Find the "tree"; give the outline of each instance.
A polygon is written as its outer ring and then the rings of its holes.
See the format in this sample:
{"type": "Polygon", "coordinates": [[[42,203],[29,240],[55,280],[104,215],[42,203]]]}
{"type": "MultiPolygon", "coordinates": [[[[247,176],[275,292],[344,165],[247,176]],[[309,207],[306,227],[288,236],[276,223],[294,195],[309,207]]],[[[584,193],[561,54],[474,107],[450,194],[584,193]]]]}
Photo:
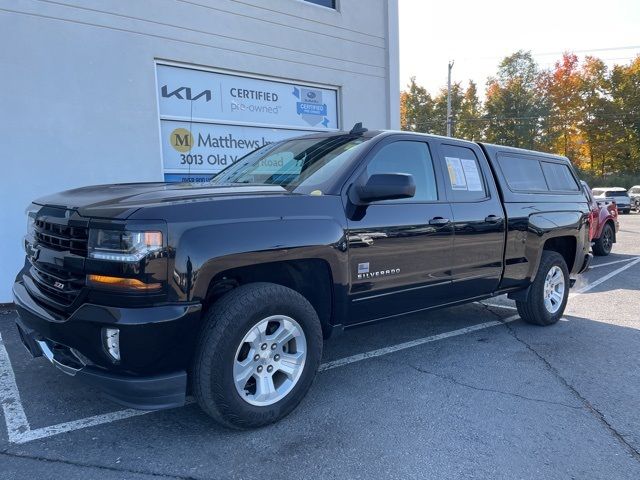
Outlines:
{"type": "MultiPolygon", "coordinates": [[[[446,135],[447,109],[447,88],[442,88],[434,100],[433,116],[429,131],[431,133],[441,135],[446,135]]],[[[464,93],[460,83],[456,82],[451,85],[451,101],[452,123],[451,136],[458,136],[457,131],[457,122],[463,98],[464,93]]]]}
{"type": "Polygon", "coordinates": [[[459,113],[457,119],[456,135],[464,139],[477,141],[483,139],[483,124],[482,120],[483,112],[481,103],[478,97],[477,86],[473,81],[469,80],[469,84],[462,99],[459,113]]]}
{"type": "Polygon", "coordinates": [[[611,76],[612,99],[617,109],[617,123],[621,129],[619,140],[620,146],[617,161],[622,169],[636,174],[640,173],[640,54],[627,66],[614,66],[611,76]]]}
{"type": "Polygon", "coordinates": [[[575,54],[565,53],[560,60],[556,62],[553,70],[541,73],[539,85],[544,93],[544,113],[547,118],[545,144],[551,150],[573,159],[579,159],[582,142],[579,127],[579,123],[582,113],[582,98],[580,94],[581,79],[578,58],[575,54]]]}
{"type": "Polygon", "coordinates": [[[400,100],[401,104],[401,130],[425,132],[432,119],[434,101],[424,87],[419,86],[416,82],[415,77],[411,77],[408,87],[408,91],[402,92],[400,100]]]}
{"type": "Polygon", "coordinates": [[[584,137],[584,144],[583,155],[588,170],[593,174],[605,175],[607,171],[607,164],[616,157],[618,148],[616,141],[620,128],[616,123],[617,109],[611,98],[611,84],[606,66],[602,60],[587,56],[580,70],[580,81],[579,90],[582,102],[581,117],[577,122],[584,137]]]}
{"type": "Polygon", "coordinates": [[[497,76],[488,80],[487,85],[485,107],[485,117],[488,123],[485,133],[486,139],[491,142],[526,148],[535,148],[537,143],[537,137],[539,125],[539,116],[541,112],[541,101],[537,88],[537,80],[538,68],[530,52],[519,51],[507,57],[499,64],[497,76]]]}

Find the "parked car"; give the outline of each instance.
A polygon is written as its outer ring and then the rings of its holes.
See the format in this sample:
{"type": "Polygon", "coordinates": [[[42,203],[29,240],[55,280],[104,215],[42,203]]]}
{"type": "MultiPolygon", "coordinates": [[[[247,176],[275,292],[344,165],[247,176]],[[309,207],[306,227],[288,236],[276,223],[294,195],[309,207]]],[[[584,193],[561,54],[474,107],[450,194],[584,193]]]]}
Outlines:
{"type": "Polygon", "coordinates": [[[631,208],[635,210],[637,211],[635,212],[640,212],[640,185],[635,185],[629,189],[629,193],[631,204],[631,208]]]}
{"type": "Polygon", "coordinates": [[[349,132],[314,133],[269,144],[243,157],[205,184],[152,183],[90,186],[43,197],[29,206],[25,264],[13,285],[20,337],[33,356],[43,355],[64,372],[97,387],[122,404],[147,410],[184,405],[188,385],[202,409],[223,425],[240,428],[256,427],[273,422],[293,411],[309,389],[321,362],[324,335],[356,325],[508,293],[524,322],[548,326],[561,319],[575,275],[587,269],[591,258],[588,221],[590,209],[570,162],[564,157],[506,147],[407,132],[368,131],[358,124],[349,132]]]}
{"type": "Polygon", "coordinates": [[[606,256],[611,252],[613,244],[616,242],[616,237],[619,227],[617,208],[615,202],[604,199],[599,201],[594,198],[589,187],[586,182],[581,181],[586,196],[589,201],[590,209],[590,226],[589,230],[593,253],[598,256],[606,256]]]}
{"type": "Polygon", "coordinates": [[[630,213],[631,207],[631,202],[630,197],[626,189],[619,187],[608,187],[606,188],[596,188],[592,189],[593,196],[598,200],[610,197],[614,199],[619,212],[626,214],[630,213]]]}

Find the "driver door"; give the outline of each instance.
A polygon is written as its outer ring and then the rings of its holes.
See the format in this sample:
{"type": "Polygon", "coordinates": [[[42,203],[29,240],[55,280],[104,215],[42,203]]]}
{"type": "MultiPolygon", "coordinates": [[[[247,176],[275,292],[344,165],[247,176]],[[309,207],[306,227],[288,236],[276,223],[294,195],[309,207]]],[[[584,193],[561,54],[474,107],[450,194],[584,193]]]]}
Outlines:
{"type": "Polygon", "coordinates": [[[349,300],[350,323],[359,323],[420,310],[447,302],[449,298],[453,242],[452,210],[446,198],[440,164],[434,160],[429,142],[421,140],[395,140],[391,137],[375,147],[366,161],[366,170],[360,173],[368,176],[379,173],[403,173],[412,175],[416,185],[416,195],[412,198],[374,202],[364,207],[349,219],[347,235],[350,273],[349,300]]]}

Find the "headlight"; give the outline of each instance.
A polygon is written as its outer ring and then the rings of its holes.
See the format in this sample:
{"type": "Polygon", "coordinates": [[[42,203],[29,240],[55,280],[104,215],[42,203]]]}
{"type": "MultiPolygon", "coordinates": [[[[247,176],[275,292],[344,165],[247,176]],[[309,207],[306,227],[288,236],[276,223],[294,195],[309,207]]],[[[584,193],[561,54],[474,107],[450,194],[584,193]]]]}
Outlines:
{"type": "Polygon", "coordinates": [[[30,204],[25,211],[27,218],[27,235],[33,236],[35,232],[35,221],[37,213],[41,209],[40,205],[30,204]]]}
{"type": "Polygon", "coordinates": [[[89,235],[88,253],[90,258],[110,261],[125,262],[137,262],[150,255],[161,250],[163,246],[162,232],[156,231],[123,231],[96,229],[91,229],[89,235]]]}

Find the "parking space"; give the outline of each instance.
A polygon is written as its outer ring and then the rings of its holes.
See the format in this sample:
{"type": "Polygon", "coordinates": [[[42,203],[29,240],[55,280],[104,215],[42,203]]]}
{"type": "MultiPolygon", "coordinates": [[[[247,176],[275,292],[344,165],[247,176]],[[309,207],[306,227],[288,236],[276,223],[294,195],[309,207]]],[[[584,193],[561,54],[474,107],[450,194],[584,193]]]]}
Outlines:
{"type": "Polygon", "coordinates": [[[194,405],[152,413],[123,410],[58,371],[42,359],[31,360],[19,341],[13,326],[13,311],[0,314],[0,381],[4,429],[0,427],[0,478],[30,478],[41,476],[73,478],[257,478],[285,477],[317,478],[640,478],[640,412],[637,407],[640,394],[640,297],[640,214],[621,216],[621,230],[612,255],[595,259],[594,267],[577,281],[563,321],[546,329],[525,324],[515,317],[514,302],[502,297],[475,304],[431,312],[350,330],[326,343],[322,371],[308,396],[294,413],[276,425],[249,432],[228,431],[217,426],[194,405]]]}

